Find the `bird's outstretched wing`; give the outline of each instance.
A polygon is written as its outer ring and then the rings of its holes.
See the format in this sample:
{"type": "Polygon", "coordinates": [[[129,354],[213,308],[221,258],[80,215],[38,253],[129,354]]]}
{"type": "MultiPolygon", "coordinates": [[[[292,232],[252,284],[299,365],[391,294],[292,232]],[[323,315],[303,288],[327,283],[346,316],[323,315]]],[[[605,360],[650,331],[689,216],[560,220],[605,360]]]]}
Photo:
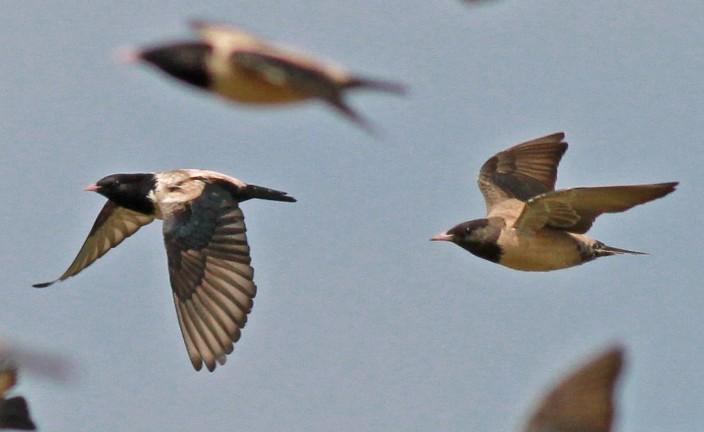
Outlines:
{"type": "Polygon", "coordinates": [[[249,78],[262,81],[270,85],[289,89],[293,91],[327,100],[339,94],[340,86],[335,80],[335,76],[340,79],[345,75],[340,68],[332,71],[331,67],[308,56],[289,50],[285,50],[264,41],[249,33],[230,26],[199,21],[192,21],[191,25],[205,41],[215,47],[220,47],[224,51],[229,52],[229,60],[237,70],[250,74],[249,78]]]}
{"type": "Polygon", "coordinates": [[[49,282],[34,284],[33,287],[44,288],[75,275],[90,265],[110,250],[118,245],[125,239],[133,234],[141,227],[153,221],[153,216],[143,214],[120,206],[109,200],[99,214],[89,234],[79,252],[70,266],[58,279],[49,282]]]}
{"type": "Polygon", "coordinates": [[[611,213],[622,212],[635,206],[664,196],[675,190],[677,182],[668,183],[619,186],[591,187],[585,187],[566,189],[544,193],[528,200],[513,227],[522,230],[536,230],[546,226],[552,228],[575,233],[584,233],[588,231],[597,217],[604,213],[611,213]]]}
{"type": "Polygon", "coordinates": [[[341,114],[369,131],[374,132],[370,124],[359,113],[346,103],[343,97],[343,90],[357,84],[354,80],[339,82],[317,64],[303,61],[295,57],[268,52],[245,50],[238,50],[229,57],[235,66],[249,74],[251,78],[265,82],[270,85],[289,89],[298,94],[319,99],[327,103],[334,108],[341,114]]]}
{"type": "Polygon", "coordinates": [[[481,168],[478,180],[479,187],[484,197],[488,213],[497,204],[507,199],[514,198],[525,201],[537,195],[554,190],[558,165],[568,146],[564,140],[564,133],[559,132],[519,144],[496,154],[485,162],[481,168]]]}
{"type": "Polygon", "coordinates": [[[367,87],[397,93],[403,92],[402,86],[379,81],[359,79],[348,74],[341,68],[296,51],[282,48],[259,39],[248,33],[229,26],[195,21],[190,24],[201,37],[212,45],[229,51],[229,63],[240,75],[246,75],[249,82],[256,83],[278,89],[293,96],[305,98],[317,98],[327,103],[343,115],[368,131],[373,132],[372,125],[344,101],[343,94],[344,89],[356,87],[367,87]]]}
{"type": "Polygon", "coordinates": [[[226,357],[233,349],[233,345],[239,338],[253,304],[256,292],[243,214],[236,199],[228,188],[215,183],[207,183],[200,196],[164,215],[164,237],[167,253],[171,285],[180,327],[192,365],[196,370],[200,370],[203,364],[212,372],[218,363],[224,364],[226,357]]]}
{"type": "Polygon", "coordinates": [[[615,385],[621,369],[623,360],[623,350],[617,347],[609,350],[590,361],[567,377],[554,387],[541,402],[533,413],[523,432],[610,432],[614,413],[613,393],[615,385]]]}

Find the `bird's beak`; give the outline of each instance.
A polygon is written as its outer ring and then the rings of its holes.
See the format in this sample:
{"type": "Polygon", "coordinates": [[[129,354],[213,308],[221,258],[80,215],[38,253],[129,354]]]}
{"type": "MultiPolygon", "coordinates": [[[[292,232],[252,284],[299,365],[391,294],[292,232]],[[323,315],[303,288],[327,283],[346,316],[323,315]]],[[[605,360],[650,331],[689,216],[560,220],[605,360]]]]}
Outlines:
{"type": "Polygon", "coordinates": [[[85,187],[84,191],[97,192],[99,188],[100,187],[96,184],[89,184],[89,185],[85,187]]]}
{"type": "Polygon", "coordinates": [[[434,236],[429,240],[434,241],[452,241],[453,236],[446,233],[445,231],[434,236]]]}
{"type": "Polygon", "coordinates": [[[113,57],[117,62],[125,64],[130,64],[135,63],[141,60],[141,51],[133,48],[122,47],[114,51],[113,57]]]}

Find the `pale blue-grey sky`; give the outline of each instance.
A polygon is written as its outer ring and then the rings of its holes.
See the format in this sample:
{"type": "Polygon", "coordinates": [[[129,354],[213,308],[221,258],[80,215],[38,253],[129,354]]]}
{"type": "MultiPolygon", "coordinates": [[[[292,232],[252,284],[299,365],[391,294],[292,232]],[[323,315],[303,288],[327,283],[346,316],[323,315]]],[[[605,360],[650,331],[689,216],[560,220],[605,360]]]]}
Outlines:
{"type": "Polygon", "coordinates": [[[704,401],[704,310],[702,234],[701,126],[704,122],[704,3],[698,0],[562,1],[504,0],[470,8],[455,0],[329,1],[175,1],[8,2],[0,15],[0,128],[2,132],[0,262],[3,273],[0,332],[14,341],[70,357],[76,365],[73,381],[61,384],[27,372],[17,390],[28,397],[37,424],[46,431],[441,431],[509,431],[518,429],[535,400],[555,378],[595,350],[617,340],[628,346],[629,362],[620,388],[618,432],[700,430],[704,401]],[[226,365],[213,373],[193,371],[183,346],[170,293],[160,223],[147,227],[77,277],[41,291],[30,285],[59,275],[75,255],[104,201],[81,188],[109,173],[180,168],[208,168],[288,192],[300,200],[294,204],[251,201],[244,204],[259,292],[245,332],[226,365]],[[480,165],[492,154],[517,142],[563,129],[571,146],[561,164],[557,187],[680,180],[676,193],[623,214],[601,216],[590,233],[611,245],[651,252],[650,256],[605,258],[576,268],[550,273],[521,273],[481,260],[452,245],[428,242],[430,236],[459,222],[484,216],[483,200],[474,182],[480,165]],[[171,81],[144,67],[119,65],[111,57],[116,48],[192,37],[184,22],[193,17],[234,23],[374,76],[400,80],[412,89],[406,98],[358,92],[350,102],[381,129],[381,138],[372,137],[318,103],[273,110],[231,106],[171,81]]]}

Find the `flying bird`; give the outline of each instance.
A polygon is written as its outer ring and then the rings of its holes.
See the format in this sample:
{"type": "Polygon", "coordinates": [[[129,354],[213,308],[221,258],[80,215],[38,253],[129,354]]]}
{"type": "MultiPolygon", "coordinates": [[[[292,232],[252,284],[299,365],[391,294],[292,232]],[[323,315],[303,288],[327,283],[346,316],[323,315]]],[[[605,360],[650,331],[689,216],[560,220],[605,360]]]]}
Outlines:
{"type": "Polygon", "coordinates": [[[566,377],[549,391],[533,412],[523,430],[525,432],[611,432],[614,415],[614,389],[623,364],[623,349],[619,347],[614,347],[602,353],[588,362],[566,377]]]}
{"type": "Polygon", "coordinates": [[[3,365],[11,364],[21,364],[24,371],[43,378],[48,378],[60,382],[65,382],[71,379],[73,372],[72,362],[64,356],[43,350],[38,350],[24,345],[20,345],[15,342],[9,342],[0,337],[0,370],[3,365]]]}
{"type": "Polygon", "coordinates": [[[450,241],[479,257],[514,269],[526,271],[547,271],[576,266],[600,257],[618,254],[644,254],[639,252],[612,247],[584,235],[598,216],[604,213],[622,212],[636,206],[664,196],[674,191],[678,182],[621,186],[583,187],[554,190],[559,161],[567,149],[563,133],[556,133],[519,144],[498,153],[485,162],[480,171],[478,183],[485,200],[487,217],[462,223],[430,239],[437,241],[450,241]]]}
{"type": "Polygon", "coordinates": [[[7,359],[3,358],[0,362],[0,429],[31,430],[35,430],[36,427],[31,418],[26,400],[22,396],[18,396],[7,398],[6,395],[17,383],[17,370],[7,359]]]}
{"type": "Polygon", "coordinates": [[[398,94],[404,93],[404,86],[391,82],[355,75],[338,66],[285,47],[271,43],[244,31],[230,26],[194,21],[190,26],[199,34],[199,40],[180,42],[153,46],[134,51],[124,51],[120,57],[125,61],[142,61],[187,84],[213,93],[228,100],[253,105],[266,105],[283,104],[313,99],[322,100],[348,118],[366,129],[371,130],[368,122],[345,102],[344,94],[347,90],[364,88],[398,94]]]}
{"type": "Polygon", "coordinates": [[[225,364],[227,354],[231,353],[250,312],[256,292],[243,214],[239,206],[241,202],[254,198],[277,201],[292,202],[297,201],[283,192],[250,184],[217,172],[191,169],[178,169],[154,173],[122,174],[110,175],[87,187],[86,191],[94,191],[108,198],[83,245],[69,268],[57,280],[33,285],[41,289],[77,274],[142,227],[156,219],[163,219],[163,234],[167,255],[170,280],[179,324],[191,363],[196,370],[201,370],[203,363],[212,372],[218,363],[225,364]]]}

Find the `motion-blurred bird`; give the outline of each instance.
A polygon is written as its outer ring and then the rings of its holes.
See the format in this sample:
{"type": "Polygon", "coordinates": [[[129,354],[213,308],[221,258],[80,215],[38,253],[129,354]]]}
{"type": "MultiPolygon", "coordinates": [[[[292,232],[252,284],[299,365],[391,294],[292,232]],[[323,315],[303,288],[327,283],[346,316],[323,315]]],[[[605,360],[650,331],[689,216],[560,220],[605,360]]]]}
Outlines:
{"type": "Polygon", "coordinates": [[[622,186],[584,187],[554,190],[558,164],[567,147],[563,133],[557,133],[520,144],[498,153],[484,163],[480,171],[478,182],[485,200],[488,217],[462,223],[435,236],[431,240],[452,242],[481,258],[518,270],[531,271],[548,271],[575,266],[599,257],[621,254],[644,254],[639,252],[611,247],[584,235],[590,228],[597,217],[603,213],[622,212],[635,206],[667,195],[675,189],[677,182],[622,186]]]}
{"type": "Polygon", "coordinates": [[[611,431],[614,416],[614,404],[613,397],[615,385],[621,370],[623,361],[623,350],[618,346],[603,353],[592,359],[562,380],[559,384],[552,388],[533,412],[523,432],[607,432],[611,431]]]}
{"type": "Polygon", "coordinates": [[[6,396],[7,392],[15,386],[17,382],[17,370],[6,358],[0,359],[0,429],[31,430],[37,429],[30,417],[27,402],[23,397],[19,396],[8,398],[6,396]]]}
{"type": "Polygon", "coordinates": [[[209,371],[215,370],[216,362],[224,364],[246,322],[256,292],[244,219],[239,203],[254,198],[277,201],[296,202],[284,192],[244,183],[240,180],[212,171],[184,169],[163,172],[140,174],[116,174],[105,177],[85,189],[99,193],[108,199],[77,256],[64,274],[54,281],[33,285],[42,288],[76,275],[140,228],[156,219],[163,219],[163,232],[168,261],[169,273],[178,319],[189,357],[195,369],[200,370],[204,362],[209,371]]]}
{"type": "Polygon", "coordinates": [[[265,105],[289,103],[312,99],[319,99],[329,104],[351,120],[368,129],[368,123],[344,101],[344,92],[349,89],[365,88],[399,94],[404,93],[404,87],[399,84],[355,75],[334,64],[322,61],[284,47],[270,43],[234,27],[200,22],[192,22],[192,27],[199,33],[200,40],[159,45],[131,52],[124,52],[121,57],[126,61],[143,61],[188,84],[211,92],[226,99],[246,104],[265,105]]]}

